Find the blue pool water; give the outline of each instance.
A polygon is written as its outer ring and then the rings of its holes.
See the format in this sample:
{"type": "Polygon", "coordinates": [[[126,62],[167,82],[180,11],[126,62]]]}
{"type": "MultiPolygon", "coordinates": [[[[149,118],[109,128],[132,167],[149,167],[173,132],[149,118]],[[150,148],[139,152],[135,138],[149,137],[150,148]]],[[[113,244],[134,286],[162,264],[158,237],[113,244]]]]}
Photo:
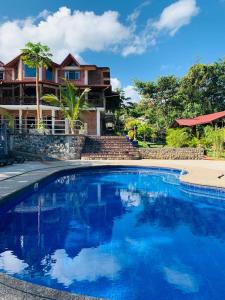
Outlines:
{"type": "Polygon", "coordinates": [[[39,284],[66,291],[117,300],[127,299],[132,300],[204,300],[225,300],[225,195],[223,191],[187,186],[179,182],[179,172],[160,169],[130,168],[100,168],[62,173],[43,182],[38,189],[32,189],[0,208],[0,270],[15,277],[39,284]]]}

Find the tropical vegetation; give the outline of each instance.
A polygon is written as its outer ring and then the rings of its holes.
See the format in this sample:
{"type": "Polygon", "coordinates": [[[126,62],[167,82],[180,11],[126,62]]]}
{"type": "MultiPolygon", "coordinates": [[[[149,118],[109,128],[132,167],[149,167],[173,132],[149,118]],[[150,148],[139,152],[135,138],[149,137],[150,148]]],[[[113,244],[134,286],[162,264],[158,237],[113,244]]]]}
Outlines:
{"type": "Polygon", "coordinates": [[[159,77],[157,80],[144,82],[139,80],[134,81],[135,88],[142,98],[138,103],[131,103],[120,90],[122,104],[115,112],[117,123],[120,129],[120,133],[125,132],[129,133],[134,125],[137,127],[137,139],[142,142],[146,141],[150,144],[157,142],[172,147],[203,147],[214,155],[220,155],[223,147],[224,131],[210,126],[205,127],[199,126],[194,130],[183,128],[173,129],[175,120],[181,118],[190,118],[206,114],[225,110],[225,59],[211,64],[196,64],[190,67],[186,74],[181,78],[171,75],[159,77]]]}
{"type": "Polygon", "coordinates": [[[88,104],[85,100],[85,95],[89,93],[90,89],[88,88],[84,89],[84,91],[80,94],[77,88],[71,83],[67,80],[64,80],[64,84],[60,88],[60,97],[56,97],[58,96],[52,94],[48,94],[44,95],[41,99],[55,106],[61,107],[60,108],[62,113],[65,119],[67,119],[69,123],[69,126],[71,134],[74,134],[74,125],[77,120],[78,120],[79,112],[81,109],[90,108],[90,104],[88,104]]]}
{"type": "Polygon", "coordinates": [[[24,46],[26,47],[20,50],[22,54],[21,58],[25,65],[26,65],[30,68],[35,69],[36,79],[36,96],[37,118],[37,128],[38,128],[43,125],[42,124],[41,116],[42,116],[40,109],[40,102],[39,81],[39,68],[48,68],[51,64],[51,59],[52,55],[48,46],[47,45],[43,45],[40,43],[33,43],[29,42],[24,46]]]}

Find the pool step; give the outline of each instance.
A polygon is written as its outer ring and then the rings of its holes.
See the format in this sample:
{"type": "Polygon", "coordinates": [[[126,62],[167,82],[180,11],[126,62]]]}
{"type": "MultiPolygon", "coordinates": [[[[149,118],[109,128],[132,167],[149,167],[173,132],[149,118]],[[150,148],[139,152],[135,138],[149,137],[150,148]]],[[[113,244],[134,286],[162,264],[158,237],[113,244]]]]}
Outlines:
{"type": "Polygon", "coordinates": [[[127,141],[125,137],[107,136],[103,136],[99,137],[87,137],[85,143],[81,156],[81,159],[86,160],[133,160],[140,159],[140,155],[138,149],[134,147],[127,141]]]}

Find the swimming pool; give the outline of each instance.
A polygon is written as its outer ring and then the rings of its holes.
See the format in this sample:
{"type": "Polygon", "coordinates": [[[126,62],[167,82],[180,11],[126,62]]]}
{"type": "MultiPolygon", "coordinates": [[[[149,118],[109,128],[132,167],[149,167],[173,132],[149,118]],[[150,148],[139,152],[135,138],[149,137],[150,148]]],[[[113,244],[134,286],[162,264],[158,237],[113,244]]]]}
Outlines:
{"type": "Polygon", "coordinates": [[[131,300],[142,299],[160,300],[201,299],[207,300],[224,299],[225,288],[225,194],[223,190],[181,184],[179,180],[180,171],[154,168],[128,167],[109,167],[66,171],[51,177],[35,188],[29,189],[20,196],[11,200],[0,208],[0,271],[20,279],[65,291],[116,300],[127,299],[131,300]]]}

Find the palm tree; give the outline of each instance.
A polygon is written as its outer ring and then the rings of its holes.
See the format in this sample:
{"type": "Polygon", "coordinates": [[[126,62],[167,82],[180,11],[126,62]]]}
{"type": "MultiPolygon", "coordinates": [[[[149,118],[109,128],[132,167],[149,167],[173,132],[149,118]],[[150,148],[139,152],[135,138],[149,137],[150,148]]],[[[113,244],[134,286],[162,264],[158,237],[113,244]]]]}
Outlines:
{"type": "Polygon", "coordinates": [[[77,121],[80,109],[90,108],[90,104],[88,104],[85,100],[85,95],[89,93],[91,89],[87,88],[80,94],[79,95],[78,90],[73,84],[66,80],[64,80],[64,85],[60,87],[60,98],[59,98],[55,95],[51,94],[47,94],[42,97],[43,100],[52,104],[52,105],[59,106],[64,116],[64,118],[68,119],[69,125],[70,130],[73,135],[74,133],[74,125],[75,121],[77,121]]]}
{"type": "Polygon", "coordinates": [[[37,69],[36,70],[36,96],[37,116],[37,126],[39,129],[41,119],[40,108],[40,103],[39,82],[39,68],[46,68],[51,65],[51,59],[52,55],[48,46],[44,45],[40,43],[34,43],[28,42],[25,46],[25,48],[21,49],[22,54],[21,58],[22,60],[28,67],[37,69]]]}

